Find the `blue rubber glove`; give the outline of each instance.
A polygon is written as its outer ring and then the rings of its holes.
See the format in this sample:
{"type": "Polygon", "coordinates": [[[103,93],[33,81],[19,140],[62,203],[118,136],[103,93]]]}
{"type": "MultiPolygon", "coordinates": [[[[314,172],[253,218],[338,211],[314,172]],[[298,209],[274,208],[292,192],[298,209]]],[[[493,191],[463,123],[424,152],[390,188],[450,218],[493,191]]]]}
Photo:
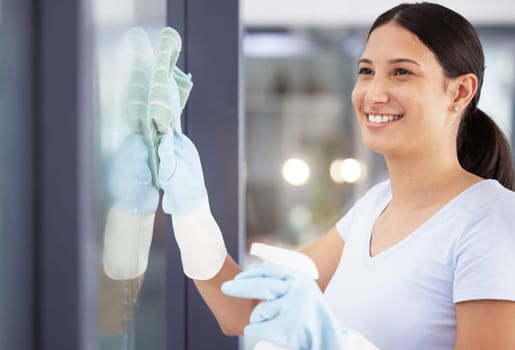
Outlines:
{"type": "Polygon", "coordinates": [[[172,133],[168,134],[161,137],[158,150],[159,158],[159,183],[164,192],[162,203],[162,208],[165,213],[181,216],[191,212],[191,211],[200,207],[208,198],[199,154],[193,142],[181,131],[180,117],[172,133]]]}
{"type": "MultiPolygon", "coordinates": [[[[222,285],[222,291],[227,295],[235,297],[263,300],[254,309],[250,317],[250,324],[245,327],[244,335],[256,340],[266,340],[289,349],[300,350],[357,349],[353,346],[348,346],[350,340],[355,338],[358,333],[341,328],[331,313],[327,306],[322,293],[315,281],[307,275],[279,265],[265,262],[254,266],[236,276],[234,280],[226,282],[222,285]]],[[[375,349],[372,344],[368,349],[375,349]]]]}
{"type": "MultiPolygon", "coordinates": [[[[172,133],[161,136],[158,148],[159,164],[159,184],[164,192],[162,203],[163,211],[172,215],[174,233],[181,255],[184,272],[188,277],[198,280],[206,280],[214,277],[221,268],[227,255],[225,244],[219,227],[211,213],[199,154],[193,142],[182,132],[180,119],[179,117],[172,133]]],[[[175,88],[176,96],[182,96],[180,80],[176,79],[169,85],[175,88]]],[[[181,103],[181,107],[185,105],[181,103]]]]}

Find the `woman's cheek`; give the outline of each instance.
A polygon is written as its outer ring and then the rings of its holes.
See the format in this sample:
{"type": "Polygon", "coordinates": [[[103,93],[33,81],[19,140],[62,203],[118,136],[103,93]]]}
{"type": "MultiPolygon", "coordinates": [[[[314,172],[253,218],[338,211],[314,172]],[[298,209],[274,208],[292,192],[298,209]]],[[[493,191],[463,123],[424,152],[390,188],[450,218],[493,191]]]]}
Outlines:
{"type": "Polygon", "coordinates": [[[358,81],[355,85],[353,90],[351,96],[352,103],[357,114],[360,110],[360,108],[363,101],[364,95],[365,97],[364,89],[361,83],[358,81]]]}

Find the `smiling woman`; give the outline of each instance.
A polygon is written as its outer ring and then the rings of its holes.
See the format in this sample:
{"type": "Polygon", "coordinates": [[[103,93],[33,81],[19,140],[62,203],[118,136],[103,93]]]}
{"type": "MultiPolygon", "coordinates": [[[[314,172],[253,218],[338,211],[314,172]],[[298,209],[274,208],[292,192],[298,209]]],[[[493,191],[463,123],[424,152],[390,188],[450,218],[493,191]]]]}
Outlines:
{"type": "Polygon", "coordinates": [[[509,147],[503,134],[491,119],[477,107],[483,80],[484,60],[481,45],[473,28],[463,17],[439,5],[425,3],[414,5],[400,5],[381,15],[372,26],[366,47],[358,64],[358,77],[352,98],[364,142],[371,149],[384,155],[391,180],[371,189],[336,226],[345,242],[342,258],[325,294],[343,323],[361,331],[382,348],[430,349],[511,348],[515,346],[513,331],[515,324],[515,286],[508,275],[498,274],[515,261],[515,239],[510,228],[513,223],[509,213],[515,210],[513,187],[513,172],[509,147]],[[485,312],[492,316],[488,323],[481,317],[485,312]],[[390,319],[393,313],[399,315],[393,324],[390,319]],[[371,313],[363,312],[371,305],[375,305],[371,313]],[[358,250],[366,251],[364,259],[358,250]]]}

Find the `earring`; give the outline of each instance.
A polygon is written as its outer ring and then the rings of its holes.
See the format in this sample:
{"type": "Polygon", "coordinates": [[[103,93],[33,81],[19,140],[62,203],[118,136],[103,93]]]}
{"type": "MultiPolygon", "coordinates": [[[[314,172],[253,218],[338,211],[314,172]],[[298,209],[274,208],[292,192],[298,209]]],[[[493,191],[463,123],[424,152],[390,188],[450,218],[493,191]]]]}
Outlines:
{"type": "Polygon", "coordinates": [[[453,109],[456,113],[458,111],[460,107],[458,105],[454,105],[453,108],[453,109]]]}

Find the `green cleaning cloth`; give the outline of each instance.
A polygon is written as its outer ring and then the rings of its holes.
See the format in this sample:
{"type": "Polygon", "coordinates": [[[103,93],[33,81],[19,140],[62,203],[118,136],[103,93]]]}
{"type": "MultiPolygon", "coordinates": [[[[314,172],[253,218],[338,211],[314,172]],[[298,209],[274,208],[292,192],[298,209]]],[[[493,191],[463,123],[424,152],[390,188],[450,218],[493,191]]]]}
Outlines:
{"type": "Polygon", "coordinates": [[[160,136],[171,132],[176,125],[188,98],[192,87],[191,75],[181,71],[176,65],[182,46],[181,38],[177,31],[170,27],[163,28],[160,32],[155,55],[148,35],[143,28],[138,27],[129,29],[126,35],[125,43],[128,47],[127,54],[129,58],[128,81],[124,102],[124,112],[132,132],[143,135],[149,150],[149,166],[151,170],[154,185],[159,188],[158,173],[158,157],[157,150],[160,136]]]}
{"type": "Polygon", "coordinates": [[[188,98],[192,87],[191,75],[183,72],[176,66],[177,60],[181,50],[182,43],[179,34],[172,27],[166,27],[161,30],[155,56],[155,63],[151,75],[148,96],[148,111],[145,119],[141,121],[141,126],[142,132],[150,150],[149,163],[153,178],[154,184],[158,188],[158,157],[157,150],[160,137],[171,132],[176,125],[188,98]]]}

